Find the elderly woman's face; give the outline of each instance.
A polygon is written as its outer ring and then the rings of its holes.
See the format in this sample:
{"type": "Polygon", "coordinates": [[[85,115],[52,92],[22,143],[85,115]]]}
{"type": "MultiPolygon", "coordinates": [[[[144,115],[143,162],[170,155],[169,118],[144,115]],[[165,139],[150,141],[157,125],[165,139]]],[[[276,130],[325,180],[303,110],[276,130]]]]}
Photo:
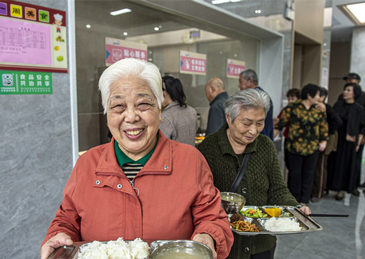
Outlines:
{"type": "Polygon", "coordinates": [[[228,129],[229,132],[228,137],[231,143],[233,142],[236,145],[246,145],[252,143],[257,137],[263,129],[265,125],[265,113],[263,109],[248,108],[250,109],[242,109],[238,116],[237,116],[232,124],[231,119],[227,112],[226,117],[229,128],[228,129]]]}
{"type": "Polygon", "coordinates": [[[147,82],[137,77],[129,77],[115,81],[110,87],[110,96],[108,101],[107,118],[109,128],[113,136],[118,143],[121,150],[129,157],[135,160],[140,159],[151,151],[157,140],[156,138],[161,116],[161,112],[158,107],[157,100],[147,82]]]}

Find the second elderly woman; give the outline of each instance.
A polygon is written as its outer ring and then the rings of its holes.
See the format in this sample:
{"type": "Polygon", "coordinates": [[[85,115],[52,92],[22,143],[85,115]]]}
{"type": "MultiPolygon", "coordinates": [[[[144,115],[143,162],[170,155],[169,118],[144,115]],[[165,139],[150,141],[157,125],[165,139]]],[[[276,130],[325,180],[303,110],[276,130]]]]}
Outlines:
{"type": "MultiPolygon", "coordinates": [[[[225,105],[226,119],[227,123],[223,125],[220,129],[206,138],[198,147],[206,159],[213,173],[215,186],[221,191],[228,191],[235,178],[237,173],[241,168],[242,160],[249,155],[248,165],[243,177],[237,188],[234,192],[245,195],[247,205],[261,206],[268,205],[284,205],[299,206],[299,204],[291,194],[287,188],[282,176],[275,148],[273,142],[267,137],[259,133],[263,130],[266,115],[270,107],[270,100],[267,94],[263,91],[256,89],[245,89],[234,94],[226,101],[225,105]]],[[[244,236],[234,234],[235,238],[229,259],[255,258],[273,258],[276,245],[276,237],[268,235],[244,236]]],[[[305,213],[309,215],[310,209],[305,206],[300,209],[305,213]]]]}
{"type": "Polygon", "coordinates": [[[160,72],[154,64],[134,59],[124,59],[113,64],[103,72],[99,82],[103,106],[107,116],[108,125],[113,137],[111,142],[91,149],[79,157],[64,190],[63,200],[49,228],[41,249],[41,258],[46,259],[55,248],[77,241],[100,241],[115,240],[122,236],[126,241],[138,238],[149,240],[165,240],[190,239],[204,243],[212,249],[214,257],[220,259],[226,258],[233,241],[233,237],[226,214],[221,206],[220,193],[214,186],[212,174],[203,156],[194,147],[167,139],[159,129],[161,117],[162,85],[160,72]]]}

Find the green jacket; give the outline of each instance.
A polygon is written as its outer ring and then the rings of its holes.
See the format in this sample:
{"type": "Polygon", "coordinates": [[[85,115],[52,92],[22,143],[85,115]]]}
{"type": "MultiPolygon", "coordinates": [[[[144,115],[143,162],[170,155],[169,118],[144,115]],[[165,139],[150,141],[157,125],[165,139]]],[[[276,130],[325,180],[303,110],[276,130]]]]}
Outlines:
{"type": "MultiPolygon", "coordinates": [[[[253,143],[247,145],[244,153],[251,153],[248,165],[244,176],[236,192],[244,195],[246,199],[246,205],[253,205],[257,206],[270,205],[286,205],[295,206],[299,204],[289,191],[283,179],[275,148],[272,141],[267,137],[260,134],[253,143]]],[[[214,177],[214,185],[221,191],[228,191],[237,173],[241,166],[243,158],[243,154],[236,155],[233,150],[228,140],[226,132],[229,125],[225,124],[216,132],[208,136],[198,147],[198,148],[205,157],[210,167],[214,177]]],[[[231,252],[228,258],[249,258],[251,254],[261,253],[272,248],[276,241],[276,237],[271,235],[241,236],[234,233],[235,239],[231,252]]]]}

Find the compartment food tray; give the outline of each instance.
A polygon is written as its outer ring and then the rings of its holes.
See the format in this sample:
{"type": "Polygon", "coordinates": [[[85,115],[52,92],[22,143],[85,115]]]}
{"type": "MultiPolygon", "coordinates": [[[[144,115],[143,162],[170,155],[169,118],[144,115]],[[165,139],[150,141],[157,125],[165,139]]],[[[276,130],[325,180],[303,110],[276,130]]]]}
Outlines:
{"type": "Polygon", "coordinates": [[[289,212],[291,216],[287,217],[300,223],[301,231],[267,231],[264,226],[264,222],[270,218],[254,218],[244,217],[244,221],[249,221],[247,222],[253,223],[259,228],[260,232],[248,232],[240,231],[236,230],[231,227],[233,232],[239,235],[252,236],[265,234],[274,235],[302,234],[305,233],[319,231],[323,230],[323,227],[319,224],[313,219],[307,216],[298,209],[298,208],[290,206],[245,206],[242,210],[250,208],[254,209],[270,207],[280,207],[283,212],[289,212]]]}

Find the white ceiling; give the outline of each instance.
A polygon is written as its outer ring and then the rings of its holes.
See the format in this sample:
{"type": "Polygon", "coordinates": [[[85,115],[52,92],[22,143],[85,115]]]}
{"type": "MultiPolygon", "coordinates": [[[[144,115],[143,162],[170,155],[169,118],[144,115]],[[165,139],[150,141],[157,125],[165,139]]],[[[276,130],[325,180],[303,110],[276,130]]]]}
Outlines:
{"type": "MultiPolygon", "coordinates": [[[[77,15],[77,26],[84,26],[90,23],[93,29],[98,28],[101,30],[113,30],[117,29],[123,31],[128,31],[128,36],[135,36],[143,34],[153,33],[153,27],[160,25],[161,29],[160,32],[188,28],[191,24],[182,24],[177,17],[167,14],[160,15],[163,13],[126,1],[120,0],[75,0],[77,15]],[[125,14],[117,16],[110,16],[110,11],[114,11],[123,8],[129,8],[134,9],[132,13],[125,14]]],[[[257,8],[262,10],[260,16],[279,15],[283,15],[288,0],[245,0],[235,3],[217,5],[215,6],[234,13],[245,18],[251,18],[259,16],[254,12],[257,8]]],[[[332,7],[333,11],[331,33],[331,40],[335,42],[342,41],[351,41],[352,30],[355,26],[350,20],[337,6],[345,4],[364,2],[364,0],[325,0],[325,7],[332,7]]],[[[211,3],[211,0],[203,0],[207,3],[211,3]]],[[[177,1],[187,1],[185,0],[174,0],[177,1]]]]}

